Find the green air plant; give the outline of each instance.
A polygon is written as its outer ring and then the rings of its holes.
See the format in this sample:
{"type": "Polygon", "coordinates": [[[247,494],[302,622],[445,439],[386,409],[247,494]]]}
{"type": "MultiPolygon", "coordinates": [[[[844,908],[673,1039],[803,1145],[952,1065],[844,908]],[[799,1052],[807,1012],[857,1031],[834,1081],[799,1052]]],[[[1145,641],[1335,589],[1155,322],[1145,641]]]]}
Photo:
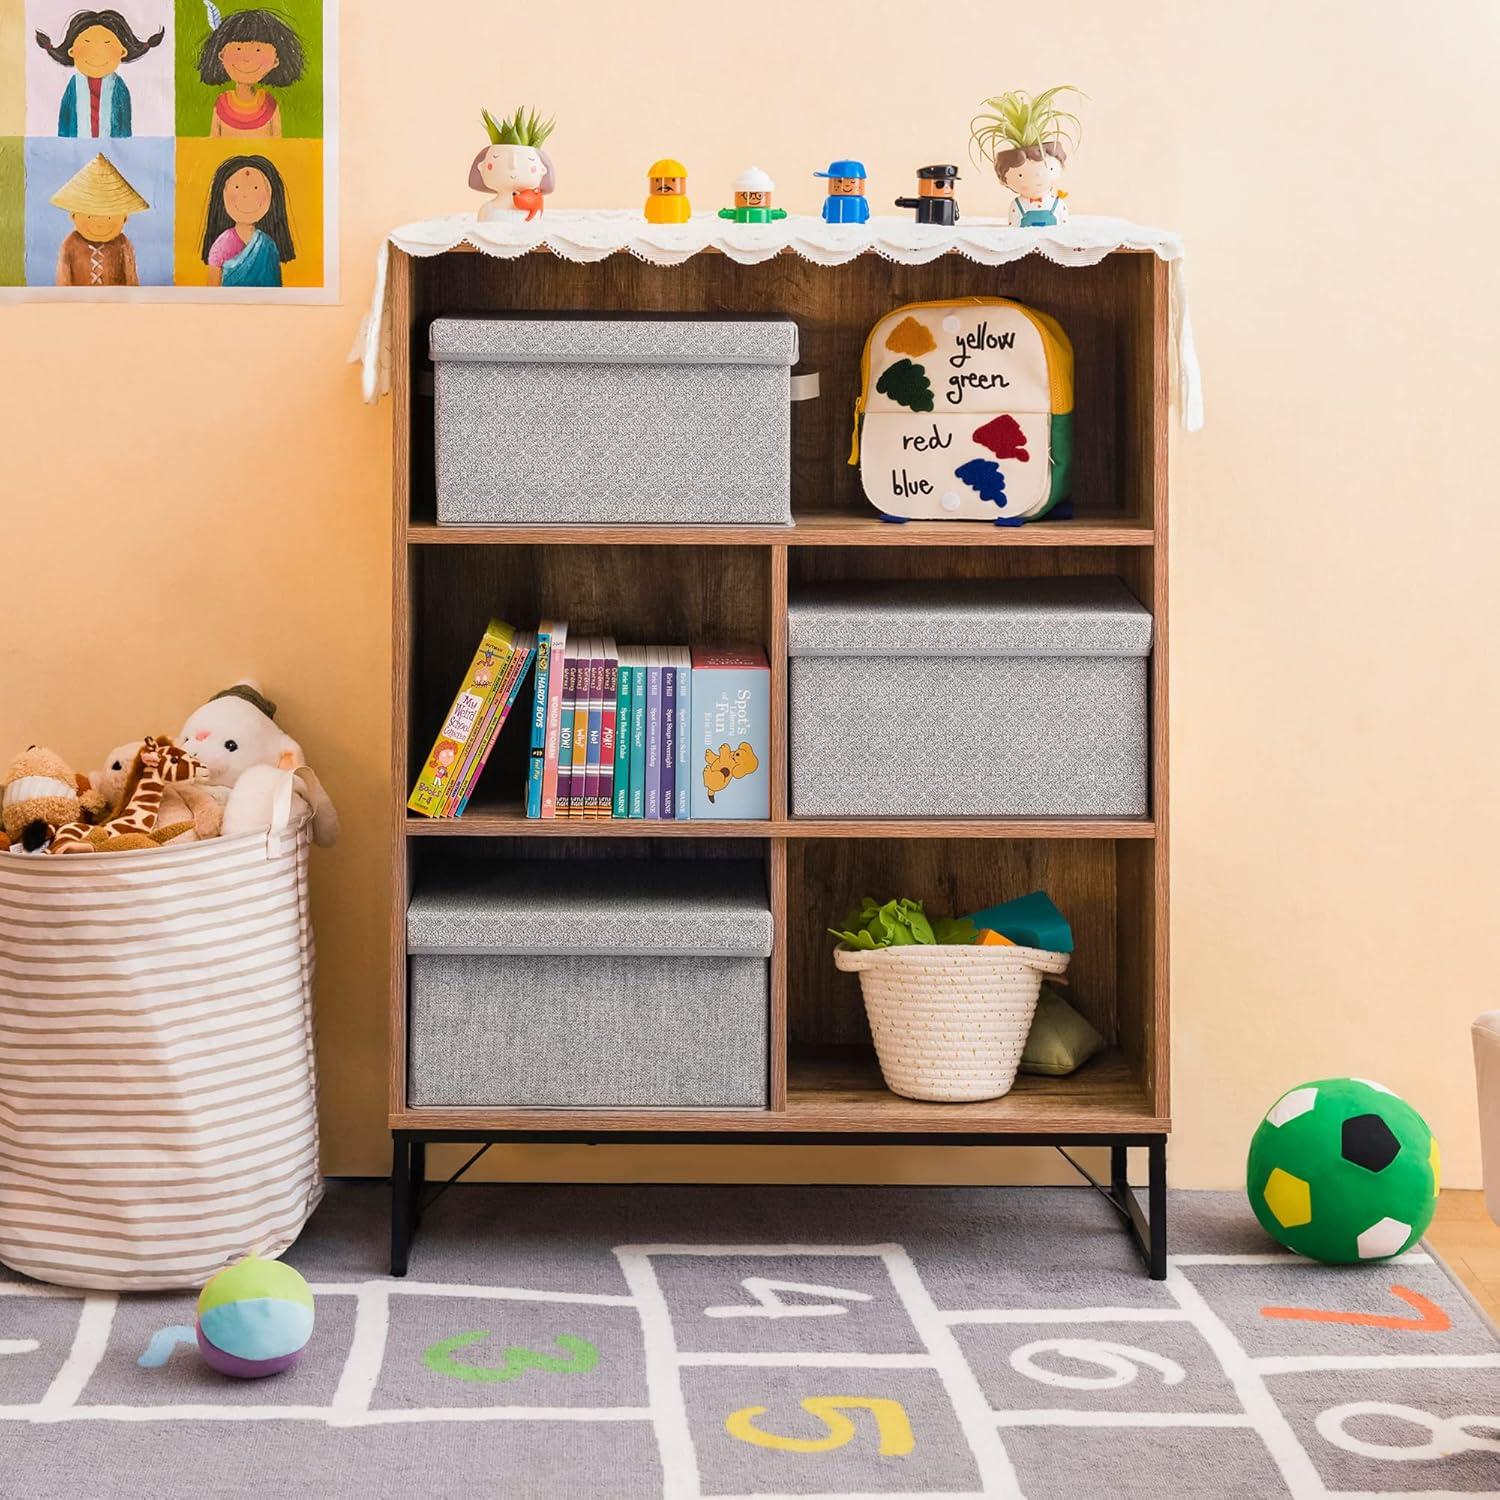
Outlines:
{"type": "Polygon", "coordinates": [[[512,145],[540,148],[555,128],[555,116],[542,120],[534,110],[529,112],[523,107],[519,107],[513,116],[498,121],[487,109],[482,109],[482,117],[492,145],[512,145]]]}
{"type": "Polygon", "coordinates": [[[1087,97],[1073,85],[1059,85],[1032,96],[1020,90],[1006,92],[984,100],[985,108],[971,120],[971,156],[992,163],[1009,152],[1049,146],[1064,160],[1075,149],[1081,130],[1081,122],[1075,114],[1057,106],[1060,96],[1071,94],[1080,99],[1087,97]]]}

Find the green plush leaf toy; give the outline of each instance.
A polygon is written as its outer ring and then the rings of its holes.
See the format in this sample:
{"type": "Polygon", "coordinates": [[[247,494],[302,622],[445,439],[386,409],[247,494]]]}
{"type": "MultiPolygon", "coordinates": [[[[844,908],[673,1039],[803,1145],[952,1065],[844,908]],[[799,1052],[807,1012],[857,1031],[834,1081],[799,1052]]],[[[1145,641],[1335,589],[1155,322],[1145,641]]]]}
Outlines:
{"type": "Polygon", "coordinates": [[[977,938],[977,928],[967,919],[943,918],[934,923],[925,914],[923,903],[906,898],[897,898],[882,904],[867,896],[845,919],[845,930],[828,929],[831,934],[853,949],[871,950],[897,946],[947,944],[972,944],[977,938]]]}

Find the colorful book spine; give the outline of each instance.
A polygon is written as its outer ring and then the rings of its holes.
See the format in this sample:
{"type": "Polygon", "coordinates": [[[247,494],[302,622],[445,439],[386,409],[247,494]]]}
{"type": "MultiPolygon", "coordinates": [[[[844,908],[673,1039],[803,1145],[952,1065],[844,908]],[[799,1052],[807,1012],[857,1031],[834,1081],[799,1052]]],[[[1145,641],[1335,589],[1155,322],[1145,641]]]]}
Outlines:
{"type": "Polygon", "coordinates": [[[676,818],[684,820],[691,818],[691,753],[692,731],[691,706],[691,654],[688,648],[678,646],[675,650],[677,678],[677,749],[676,818]]]}
{"type": "Polygon", "coordinates": [[[644,795],[644,817],[648,820],[660,820],[661,764],[661,718],[662,712],[660,647],[647,647],[647,716],[646,773],[644,795]]]}
{"type": "Polygon", "coordinates": [[[632,722],[630,780],[630,818],[643,819],[646,775],[646,748],[648,736],[648,681],[647,648],[637,646],[633,649],[632,722]]]}
{"type": "Polygon", "coordinates": [[[530,737],[525,798],[525,815],[530,820],[540,820],[546,757],[548,691],[552,657],[552,642],[555,622],[543,620],[538,627],[532,705],[529,723],[530,737]]]}
{"type": "Polygon", "coordinates": [[[546,708],[546,745],[543,774],[540,816],[544,819],[555,819],[557,811],[563,677],[567,646],[567,623],[554,623],[552,631],[552,645],[546,708]]]}
{"type": "Polygon", "coordinates": [[[569,816],[576,819],[586,815],[588,730],[591,678],[595,641],[591,636],[584,640],[579,656],[575,686],[572,751],[572,775],[570,783],[569,816]]]}
{"type": "Polygon", "coordinates": [[[691,697],[694,727],[691,755],[694,819],[768,819],[770,716],[769,669],[764,652],[757,645],[692,649],[691,697]]]}
{"type": "Polygon", "coordinates": [[[464,789],[456,810],[458,816],[462,816],[479,784],[490,754],[514,706],[518,700],[528,672],[536,657],[535,636],[529,634],[518,639],[517,648],[512,657],[512,671],[502,697],[497,693],[493,715],[493,724],[472,775],[464,789]]]}
{"type": "Polygon", "coordinates": [[[511,654],[495,683],[483,710],[477,730],[473,735],[455,774],[449,781],[442,815],[446,817],[460,816],[474,788],[496,738],[509,711],[513,690],[530,663],[534,646],[534,635],[523,632],[514,637],[511,654]]]}
{"type": "Polygon", "coordinates": [[[590,665],[588,711],[588,737],[586,758],[584,816],[592,819],[600,817],[600,798],[602,790],[602,736],[604,679],[606,663],[604,638],[596,638],[594,642],[594,654],[590,665]]]}
{"type": "Polygon", "coordinates": [[[512,627],[494,618],[488,624],[406,804],[410,810],[429,817],[442,816],[453,775],[477,731],[486,706],[509,659],[516,634],[512,627]]]}
{"type": "MultiPolygon", "coordinates": [[[[559,818],[571,817],[572,752],[578,667],[578,657],[571,642],[564,660],[563,681],[560,706],[559,753],[555,816],[559,818]]],[[[580,640],[576,644],[578,652],[582,650],[584,642],[580,640]]]]}
{"type": "Polygon", "coordinates": [[[613,638],[606,637],[604,643],[603,687],[601,709],[598,817],[602,819],[612,818],[614,807],[614,789],[618,716],[617,698],[618,684],[618,647],[613,638]]]}
{"type": "Polygon", "coordinates": [[[662,648],[661,786],[660,795],[660,815],[663,820],[676,819],[676,747],[677,725],[675,648],[662,648]]]}
{"type": "Polygon", "coordinates": [[[618,652],[616,690],[616,712],[614,778],[611,816],[616,819],[629,818],[633,689],[634,673],[631,649],[622,646],[618,652]]]}

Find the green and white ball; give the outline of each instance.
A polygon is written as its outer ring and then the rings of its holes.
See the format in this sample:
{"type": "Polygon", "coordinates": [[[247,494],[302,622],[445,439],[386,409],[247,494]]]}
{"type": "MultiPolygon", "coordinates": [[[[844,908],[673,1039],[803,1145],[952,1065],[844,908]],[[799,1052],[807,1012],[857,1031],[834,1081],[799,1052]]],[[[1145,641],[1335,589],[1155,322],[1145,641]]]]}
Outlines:
{"type": "Polygon", "coordinates": [[[1252,1139],[1247,1164],[1247,1190],[1251,1205],[1262,1226],[1282,1245],[1312,1259],[1335,1264],[1383,1260],[1407,1250],[1418,1241],[1434,1217],[1440,1178],[1439,1150],[1428,1126],[1416,1110],[1388,1089],[1364,1080],[1344,1078],[1309,1082],[1284,1093],[1267,1114],[1252,1139]]]}

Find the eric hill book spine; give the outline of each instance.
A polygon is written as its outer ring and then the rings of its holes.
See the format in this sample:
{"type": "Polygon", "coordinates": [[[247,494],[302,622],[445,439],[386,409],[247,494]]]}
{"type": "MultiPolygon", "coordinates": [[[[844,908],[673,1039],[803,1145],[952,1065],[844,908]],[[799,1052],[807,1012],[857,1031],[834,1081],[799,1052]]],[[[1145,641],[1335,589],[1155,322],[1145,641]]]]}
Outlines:
{"type": "Polygon", "coordinates": [[[691,753],[692,731],[691,704],[691,653],[687,647],[678,647],[673,649],[676,663],[677,731],[676,761],[677,769],[676,800],[676,818],[685,820],[691,818],[691,753]]]}
{"type": "Polygon", "coordinates": [[[660,813],[662,820],[676,819],[676,746],[677,724],[675,648],[662,648],[662,735],[660,813]]]}
{"type": "Polygon", "coordinates": [[[614,766],[612,817],[616,819],[627,819],[629,815],[630,787],[630,750],[632,738],[631,720],[633,709],[632,689],[634,677],[631,647],[620,647],[618,651],[616,701],[616,750],[614,766]]]}
{"type": "Polygon", "coordinates": [[[618,715],[617,697],[618,687],[618,646],[612,638],[606,637],[604,642],[603,685],[601,713],[599,776],[598,817],[606,819],[613,817],[618,715]]]}
{"type": "Polygon", "coordinates": [[[661,652],[659,647],[647,647],[647,719],[645,805],[644,815],[647,820],[659,820],[662,770],[661,760],[662,688],[661,652]]]}
{"type": "Polygon", "coordinates": [[[692,776],[692,813],[698,819],[767,819],[769,815],[769,751],[770,729],[769,667],[763,650],[753,646],[692,647],[691,702],[694,728],[690,764],[692,776]]]}
{"type": "Polygon", "coordinates": [[[480,725],[484,711],[508,663],[515,634],[513,628],[498,619],[490,620],[407,802],[409,810],[429,817],[442,816],[452,781],[480,725]]]}

